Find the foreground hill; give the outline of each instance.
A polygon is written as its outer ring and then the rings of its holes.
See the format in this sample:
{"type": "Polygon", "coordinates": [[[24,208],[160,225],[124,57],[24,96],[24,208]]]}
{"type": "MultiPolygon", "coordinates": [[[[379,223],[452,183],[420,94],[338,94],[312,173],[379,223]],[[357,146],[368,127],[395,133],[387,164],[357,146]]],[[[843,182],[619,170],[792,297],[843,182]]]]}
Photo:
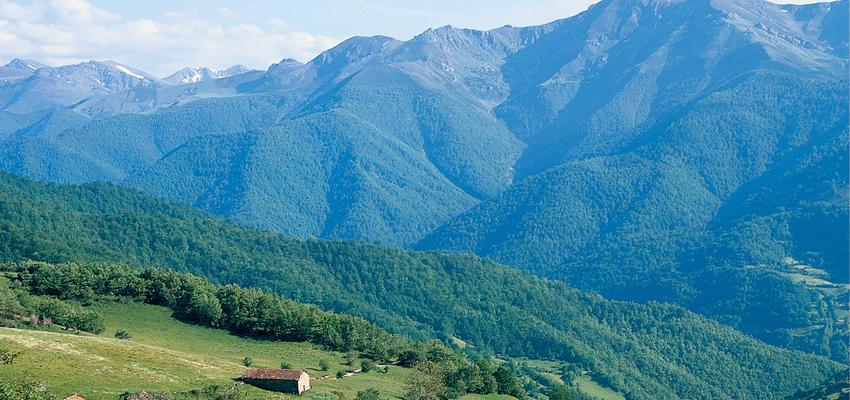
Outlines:
{"type": "MultiPolygon", "coordinates": [[[[387,374],[376,372],[337,379],[315,380],[324,374],[334,378],[337,371],[346,371],[352,368],[344,363],[346,354],[324,350],[308,343],[260,341],[232,336],[221,330],[196,326],[174,320],[166,308],[135,303],[103,302],[90,307],[104,316],[105,330],[103,335],[78,334],[60,331],[55,332],[0,328],[0,344],[21,354],[11,366],[0,367],[0,379],[7,381],[33,379],[46,385],[53,394],[81,393],[88,399],[116,400],[123,392],[154,391],[184,392],[214,385],[230,387],[246,368],[243,364],[244,357],[252,358],[254,367],[278,367],[284,362],[313,376],[313,389],[305,394],[306,398],[325,398],[338,391],[352,398],[359,389],[376,388],[385,396],[401,396],[410,368],[390,367],[387,374]],[[133,335],[127,341],[111,337],[119,328],[133,335]],[[321,371],[318,364],[323,359],[330,365],[329,371],[321,371]]],[[[269,399],[270,392],[242,387],[248,399],[269,399]]]]}
{"type": "Polygon", "coordinates": [[[24,258],[52,261],[115,261],[135,266],[158,265],[206,276],[218,282],[266,288],[291,298],[364,317],[389,330],[417,338],[436,338],[467,343],[467,351],[552,359],[592,373],[595,380],[631,398],[779,398],[815,385],[838,370],[839,365],[816,356],[772,347],[678,307],[653,303],[645,305],[610,301],[571,289],[560,283],[540,279],[477,257],[414,252],[351,242],[303,241],[241,227],[188,208],[104,183],[79,186],[42,184],[5,174],[0,177],[0,255],[6,261],[24,258]]]}

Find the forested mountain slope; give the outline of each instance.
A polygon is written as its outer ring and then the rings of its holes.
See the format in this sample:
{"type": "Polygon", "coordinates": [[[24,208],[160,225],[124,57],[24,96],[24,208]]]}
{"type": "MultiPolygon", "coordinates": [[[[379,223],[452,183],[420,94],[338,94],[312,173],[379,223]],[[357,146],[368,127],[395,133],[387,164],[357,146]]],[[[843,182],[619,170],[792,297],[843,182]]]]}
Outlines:
{"type": "Polygon", "coordinates": [[[417,247],[470,251],[619,299],[674,301],[736,326],[771,343],[800,348],[844,359],[847,339],[841,285],[847,284],[848,177],[845,147],[848,137],[847,29],[825,24],[814,30],[817,21],[847,20],[847,2],[785,8],[764,2],[666,2],[604,2],[567,21],[548,45],[545,39],[511,57],[503,69],[536,82],[527,92],[515,92],[495,110],[528,146],[516,166],[518,176],[528,176],[492,200],[486,201],[433,232],[417,247]],[[826,272],[824,284],[801,280],[783,261],[787,256],[826,272]],[[543,52],[563,55],[567,67],[546,69],[543,52]],[[812,18],[802,26],[789,16],[812,18]],[[802,40],[808,50],[794,50],[802,40]],[[681,25],[675,21],[699,21],[681,25]]]}
{"type": "Polygon", "coordinates": [[[758,73],[742,85],[718,91],[688,107],[682,115],[657,127],[653,136],[630,152],[572,160],[522,181],[492,201],[481,204],[437,230],[419,247],[471,251],[617,298],[673,301],[729,322],[771,343],[794,346],[838,357],[846,356],[846,329],[838,321],[844,315],[834,313],[835,295],[821,296],[818,289],[788,282],[780,275],[789,271],[782,261],[787,256],[827,272],[827,279],[841,285],[847,283],[848,204],[847,113],[847,86],[797,78],[778,73],[758,73]],[[735,282],[744,274],[752,287],[746,290],[735,282]],[[798,337],[811,326],[819,327],[808,339],[798,337]],[[770,319],[747,320],[754,315],[771,315],[770,319]],[[799,304],[817,301],[813,310],[799,304]],[[759,272],[746,266],[760,266],[759,272]]]}
{"type": "Polygon", "coordinates": [[[786,400],[839,400],[850,395],[850,370],[845,369],[824,382],[819,387],[796,393],[786,400]]]}
{"type": "Polygon", "coordinates": [[[469,351],[553,359],[591,371],[596,380],[635,399],[674,398],[780,398],[799,389],[811,387],[837,371],[840,365],[812,355],[772,347],[678,307],[653,303],[644,305],[606,300],[475,257],[413,252],[358,243],[289,239],[273,233],[250,230],[185,207],[157,200],[147,195],[106,184],[79,186],[46,185],[4,174],[0,178],[0,254],[4,260],[27,258],[52,261],[116,261],[136,266],[159,265],[206,276],[220,283],[233,283],[266,288],[291,298],[362,316],[392,331],[420,338],[461,339],[469,351]]]}

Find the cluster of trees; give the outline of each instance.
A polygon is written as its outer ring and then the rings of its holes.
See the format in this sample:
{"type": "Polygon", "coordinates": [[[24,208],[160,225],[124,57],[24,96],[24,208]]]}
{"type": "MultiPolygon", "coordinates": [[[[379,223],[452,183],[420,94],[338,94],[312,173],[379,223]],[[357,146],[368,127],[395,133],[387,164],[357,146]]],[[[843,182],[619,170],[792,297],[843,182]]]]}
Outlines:
{"type": "MultiPolygon", "coordinates": [[[[100,296],[119,296],[142,300],[149,304],[164,306],[173,310],[176,317],[187,322],[226,329],[235,334],[267,339],[291,341],[310,341],[337,351],[354,351],[376,360],[388,360],[404,354],[421,354],[404,351],[413,345],[400,336],[392,335],[363,319],[344,314],[323,311],[316,307],[287,300],[277,295],[257,289],[248,289],[233,285],[214,285],[205,279],[189,274],[153,268],[137,270],[122,266],[98,263],[76,264],[52,264],[37,262],[8,263],[4,268],[16,272],[18,279],[34,294],[50,296],[39,300],[36,307],[39,311],[64,308],[67,303],[61,300],[89,302],[100,296]]],[[[45,316],[63,313],[47,312],[45,316]]]]}
{"type": "Polygon", "coordinates": [[[514,371],[505,365],[496,365],[487,361],[480,359],[472,363],[441,346],[429,346],[425,351],[428,355],[417,357],[423,360],[414,362],[409,359],[404,359],[405,363],[412,366],[416,369],[407,382],[405,399],[410,400],[442,400],[456,398],[466,393],[484,394],[495,393],[510,395],[519,399],[525,399],[527,395],[514,371]]]}
{"type": "Polygon", "coordinates": [[[95,311],[89,310],[80,305],[73,302],[67,302],[55,298],[38,296],[33,296],[28,298],[32,302],[23,304],[33,310],[33,315],[40,319],[38,323],[46,325],[57,325],[66,329],[82,331],[99,334],[104,331],[104,324],[102,316],[95,311]]]}
{"type": "Polygon", "coordinates": [[[75,301],[65,301],[55,297],[31,295],[23,292],[16,292],[6,285],[0,285],[0,320],[6,325],[15,326],[20,318],[27,318],[32,326],[42,325],[47,326],[55,325],[66,329],[96,333],[102,333],[104,329],[103,317],[94,311],[87,309],[75,301]]]}
{"type": "MultiPolygon", "coordinates": [[[[172,309],[176,317],[188,322],[225,329],[235,334],[270,340],[309,341],[335,351],[359,353],[365,360],[360,363],[365,368],[373,364],[371,360],[393,361],[422,370],[425,366],[439,372],[440,383],[445,389],[441,399],[456,398],[467,393],[501,393],[521,397],[525,395],[513,371],[482,360],[471,362],[462,354],[436,342],[416,342],[391,334],[359,317],[323,311],[316,307],[295,302],[262,290],[243,288],[237,285],[217,285],[194,275],[154,268],[140,270],[118,265],[101,263],[81,263],[54,264],[32,261],[3,264],[0,270],[12,272],[15,280],[39,298],[39,311],[46,305],[60,309],[72,301],[86,303],[104,296],[128,297],[172,309]]],[[[79,328],[88,320],[63,319],[64,324],[76,324],[77,328],[97,333],[103,332],[102,318],[78,305],[67,315],[92,316],[95,325],[79,328]]],[[[319,365],[326,371],[328,362],[322,360],[319,365]]],[[[243,363],[249,367],[252,361],[247,357],[243,363]]]]}

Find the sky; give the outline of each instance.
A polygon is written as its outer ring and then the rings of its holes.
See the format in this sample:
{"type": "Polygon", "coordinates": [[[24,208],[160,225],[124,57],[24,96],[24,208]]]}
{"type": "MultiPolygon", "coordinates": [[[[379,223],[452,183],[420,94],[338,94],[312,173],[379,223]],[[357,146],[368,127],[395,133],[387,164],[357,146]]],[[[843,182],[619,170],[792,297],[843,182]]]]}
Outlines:
{"type": "MultiPolygon", "coordinates": [[[[449,25],[466,28],[487,29],[508,25],[520,26],[537,25],[577,14],[599,0],[437,0],[425,1],[399,0],[251,0],[235,1],[213,0],[0,0],[0,62],[18,58],[32,59],[50,65],[63,65],[90,60],[112,60],[163,77],[186,66],[206,66],[218,69],[238,64],[262,70],[285,57],[307,62],[321,52],[352,36],[386,35],[399,39],[408,39],[430,27],[449,25]]],[[[776,0],[783,3],[810,3],[814,0],[776,0]]]]}

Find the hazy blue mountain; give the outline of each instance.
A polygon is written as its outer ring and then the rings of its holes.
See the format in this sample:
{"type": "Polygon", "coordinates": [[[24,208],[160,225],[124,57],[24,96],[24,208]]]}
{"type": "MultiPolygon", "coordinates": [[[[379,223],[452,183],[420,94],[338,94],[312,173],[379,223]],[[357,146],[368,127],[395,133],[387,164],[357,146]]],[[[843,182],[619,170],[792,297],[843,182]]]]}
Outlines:
{"type": "Polygon", "coordinates": [[[109,118],[89,118],[72,111],[53,112],[30,130],[21,130],[5,141],[3,148],[3,169],[21,172],[41,179],[80,182],[101,180],[120,181],[151,166],[169,152],[190,139],[202,135],[244,132],[259,126],[269,126],[278,116],[279,99],[261,96],[243,97],[236,96],[218,101],[197,101],[180,108],[168,108],[157,114],[122,114],[109,118]]]}
{"type": "Polygon", "coordinates": [[[55,111],[70,110],[82,115],[101,118],[124,113],[148,112],[207,98],[226,97],[238,94],[236,87],[248,81],[255,80],[261,72],[248,69],[240,65],[217,71],[206,68],[189,68],[182,70],[163,80],[139,70],[111,61],[100,62],[92,61],[74,65],[52,67],[28,60],[15,59],[7,65],[0,68],[0,107],[7,112],[17,114],[39,114],[43,116],[55,111]]]}
{"type": "Polygon", "coordinates": [[[162,79],[166,83],[174,85],[179,85],[195,83],[210,80],[214,80],[242,74],[252,71],[241,65],[236,65],[222,70],[215,70],[205,67],[188,67],[180,70],[162,79]]]}
{"type": "Polygon", "coordinates": [[[306,117],[266,131],[243,135],[205,136],[188,142],[167,155],[148,170],[130,178],[128,184],[155,194],[176,199],[249,224],[302,237],[313,236],[345,238],[364,238],[396,243],[411,243],[440,224],[474,204],[474,199],[455,186],[432,165],[425,155],[399,143],[395,139],[376,135],[373,126],[351,114],[338,110],[306,117]],[[181,172],[187,170],[196,171],[188,177],[181,172]]]}
{"type": "Polygon", "coordinates": [[[29,77],[38,69],[45,66],[45,65],[36,61],[16,58],[4,66],[0,67],[0,84],[5,84],[29,77]]]}
{"type": "Polygon", "coordinates": [[[848,11],[848,1],[839,1],[802,5],[786,5],[781,7],[792,15],[801,24],[800,28],[808,35],[821,41],[829,46],[833,54],[843,58],[848,58],[848,36],[846,30],[848,11]]]}
{"type": "MultiPolygon", "coordinates": [[[[16,113],[28,113],[38,111],[48,111],[61,107],[66,107],[95,96],[133,90],[132,101],[142,101],[153,93],[156,86],[160,84],[157,78],[136,69],[111,61],[100,62],[90,61],[78,64],[59,67],[50,67],[44,66],[35,70],[24,78],[5,85],[0,86],[0,106],[3,110],[16,113]]],[[[23,68],[29,68],[28,64],[23,68]]]]}
{"type": "MultiPolygon", "coordinates": [[[[413,63],[410,49],[399,48],[396,55],[385,55],[393,41],[386,38],[355,38],[305,65],[287,59],[271,67],[260,80],[237,85],[243,96],[206,100],[170,108],[154,114],[107,116],[64,131],[28,132],[7,141],[6,169],[41,178],[75,182],[102,180],[121,181],[243,220],[248,223],[293,234],[376,240],[410,245],[453,216],[473,205],[478,199],[492,197],[512,183],[512,166],[523,146],[490,114],[490,105],[459,86],[452,68],[430,59],[413,63]],[[225,192],[213,177],[230,168],[214,169],[219,151],[200,151],[197,147],[233,143],[228,137],[185,142],[194,136],[232,134],[239,130],[227,128],[234,123],[244,131],[268,127],[252,134],[262,138],[264,133],[282,140],[243,141],[241,152],[261,154],[232,167],[245,173],[230,178],[225,192]],[[303,155],[315,157],[304,162],[327,166],[323,186],[304,179],[299,186],[288,183],[288,177],[315,173],[280,155],[303,155]],[[236,101],[248,104],[262,103],[270,117],[247,125],[237,122],[260,113],[240,108],[234,112],[221,112],[236,101]],[[37,160],[47,142],[66,155],[37,160]],[[204,179],[194,180],[179,172],[191,169],[204,179]],[[82,168],[73,179],[74,172],[54,175],[57,170],[67,171],[82,168]],[[205,186],[183,190],[188,181],[205,186]],[[91,163],[70,162],[69,158],[87,158],[91,163]],[[375,57],[393,57],[396,61],[376,61],[375,57]],[[166,123],[169,115],[180,120],[177,124],[166,123]],[[238,209],[221,203],[241,202],[238,209]],[[281,79],[298,83],[283,87],[281,79]],[[312,146],[320,146],[316,152],[304,151],[312,146]],[[118,133],[133,132],[132,137],[118,133]]],[[[432,48],[428,34],[412,42],[419,48],[432,48]]],[[[445,29],[480,36],[478,32],[445,29]]]]}

